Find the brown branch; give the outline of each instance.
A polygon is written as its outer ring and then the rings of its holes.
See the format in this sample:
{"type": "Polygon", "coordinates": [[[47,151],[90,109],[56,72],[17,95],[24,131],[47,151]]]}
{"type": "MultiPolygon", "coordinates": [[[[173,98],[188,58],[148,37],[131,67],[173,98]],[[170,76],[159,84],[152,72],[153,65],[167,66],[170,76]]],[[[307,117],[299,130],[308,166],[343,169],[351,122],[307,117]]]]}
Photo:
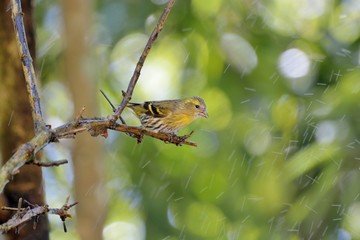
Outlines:
{"type": "Polygon", "coordinates": [[[139,144],[144,135],[161,140],[165,142],[174,144],[179,146],[183,145],[197,146],[197,144],[186,140],[191,136],[191,134],[180,136],[162,133],[158,133],[147,131],[140,127],[130,126],[116,123],[112,124],[111,120],[104,118],[94,118],[92,119],[81,119],[74,122],[68,123],[61,126],[53,130],[53,135],[54,139],[51,141],[56,141],[57,139],[64,138],[72,137],[76,134],[84,131],[88,131],[92,136],[96,136],[100,135],[103,136],[107,136],[107,131],[108,129],[126,133],[133,136],[138,139],[139,144]]]}
{"type": "MultiPolygon", "coordinates": [[[[115,123],[128,103],[131,97],[138,79],[145,60],[154,42],[160,33],[173,5],[176,0],[170,0],[151,35],[137,64],[133,75],[129,83],[126,93],[123,93],[124,97],[120,105],[112,116],[105,118],[99,118],[85,119],[82,117],[83,109],[79,114],[74,121],[68,123],[54,129],[50,129],[44,122],[41,111],[40,100],[37,92],[35,72],[29,52],[24,30],[23,17],[21,10],[20,0],[12,0],[12,16],[25,76],[31,105],[32,109],[36,136],[28,142],[20,146],[13,155],[4,165],[0,170],[0,192],[2,192],[5,185],[18,171],[18,169],[26,163],[35,163],[33,159],[35,154],[51,142],[56,142],[62,138],[74,138],[77,133],[88,131],[92,136],[96,136],[100,135],[106,137],[108,129],[123,132],[137,139],[139,144],[145,135],[161,140],[165,142],[174,144],[178,146],[183,144],[193,146],[197,146],[197,144],[186,140],[192,135],[179,136],[172,134],[156,133],[147,131],[139,127],[128,126],[124,124],[115,123]]],[[[48,163],[41,163],[36,162],[36,164],[43,165],[48,163]]],[[[60,164],[59,161],[52,165],[60,164]]]]}
{"type": "Polygon", "coordinates": [[[140,127],[129,126],[117,123],[113,124],[109,118],[96,118],[86,119],[80,118],[51,130],[47,129],[41,132],[28,142],[20,146],[13,155],[0,169],[0,192],[2,192],[5,185],[11,179],[13,175],[17,174],[19,168],[28,162],[31,162],[35,154],[51,142],[56,142],[60,139],[65,138],[74,138],[77,133],[88,131],[93,136],[102,136],[107,137],[107,131],[108,129],[126,133],[137,138],[139,144],[142,140],[143,136],[148,136],[179,146],[184,145],[197,146],[197,144],[193,142],[187,141],[187,138],[191,136],[191,134],[180,136],[161,133],[148,132],[140,127]]]}
{"type": "Polygon", "coordinates": [[[27,143],[21,145],[7,162],[1,167],[0,172],[0,192],[2,192],[4,187],[11,178],[11,177],[17,173],[19,168],[32,159],[33,159],[33,156],[50,142],[52,138],[52,134],[48,131],[42,131],[27,143]]]}
{"type": "Polygon", "coordinates": [[[163,28],[165,22],[175,2],[175,0],[170,0],[167,5],[158,21],[158,22],[149,38],[147,43],[140,57],[128,86],[127,91],[124,93],[123,91],[123,99],[121,103],[113,115],[110,117],[112,122],[115,123],[116,121],[120,116],[124,109],[127,105],[131,98],[136,84],[139,78],[141,71],[142,68],[147,56],[154,42],[163,28]]]}
{"type": "Polygon", "coordinates": [[[35,160],[28,161],[27,164],[31,164],[41,167],[50,167],[59,166],[65,164],[69,163],[68,162],[68,160],[64,160],[50,161],[41,161],[34,159],[35,160]]]}
{"type": "Polygon", "coordinates": [[[60,208],[51,208],[47,205],[41,206],[35,205],[25,201],[29,206],[25,208],[21,208],[22,202],[22,198],[19,199],[18,208],[4,207],[0,208],[3,210],[16,211],[16,213],[6,222],[0,225],[0,232],[5,233],[13,229],[17,229],[21,225],[32,220],[34,221],[34,227],[35,229],[38,217],[44,214],[51,214],[58,215],[62,221],[64,226],[64,230],[66,233],[66,229],[65,222],[66,218],[71,218],[71,216],[67,211],[74,206],[79,203],[68,204],[69,198],[68,196],[64,205],[60,208]]]}
{"type": "Polygon", "coordinates": [[[30,105],[32,109],[32,117],[34,122],[34,126],[35,134],[39,133],[41,130],[45,128],[45,124],[42,113],[41,109],[40,100],[37,89],[36,85],[36,81],[37,81],[33,64],[33,61],[30,54],[26,37],[23,20],[23,15],[20,0],[11,0],[12,8],[12,18],[15,30],[18,47],[21,60],[26,82],[27,90],[29,95],[29,99],[30,105]]]}
{"type": "Polygon", "coordinates": [[[148,131],[145,130],[140,127],[129,126],[120,124],[116,124],[115,127],[111,127],[110,129],[122,132],[129,133],[134,137],[136,137],[138,141],[138,143],[141,143],[144,135],[161,140],[167,143],[171,143],[180,146],[183,144],[197,147],[197,144],[186,140],[188,138],[192,135],[193,131],[189,134],[182,136],[178,136],[174,134],[157,133],[148,131]]]}

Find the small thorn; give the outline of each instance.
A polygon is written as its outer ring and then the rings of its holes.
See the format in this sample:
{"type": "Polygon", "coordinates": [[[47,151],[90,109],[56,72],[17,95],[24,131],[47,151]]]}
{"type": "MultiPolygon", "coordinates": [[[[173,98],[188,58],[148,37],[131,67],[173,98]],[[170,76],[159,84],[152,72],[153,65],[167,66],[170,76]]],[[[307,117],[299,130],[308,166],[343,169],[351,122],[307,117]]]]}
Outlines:
{"type": "Polygon", "coordinates": [[[67,228],[64,220],[63,222],[63,226],[64,232],[67,232],[67,228]]]}
{"type": "Polygon", "coordinates": [[[115,106],[114,106],[110,100],[104,92],[100,89],[100,91],[110,105],[112,109],[113,112],[117,111],[116,110],[115,106]]]}

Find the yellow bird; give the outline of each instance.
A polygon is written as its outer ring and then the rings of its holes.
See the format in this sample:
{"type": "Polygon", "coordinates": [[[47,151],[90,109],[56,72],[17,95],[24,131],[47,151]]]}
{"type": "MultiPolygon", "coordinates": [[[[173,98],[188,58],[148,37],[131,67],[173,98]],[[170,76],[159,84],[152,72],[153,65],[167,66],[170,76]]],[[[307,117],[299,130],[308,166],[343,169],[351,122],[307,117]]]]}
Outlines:
{"type": "Polygon", "coordinates": [[[170,134],[177,134],[177,132],[183,128],[188,125],[196,119],[202,117],[208,117],[208,115],[205,102],[202,98],[195,96],[190,98],[170,100],[156,101],[147,101],[143,103],[130,103],[126,106],[131,109],[139,119],[143,128],[148,131],[165,133],[170,134]]]}

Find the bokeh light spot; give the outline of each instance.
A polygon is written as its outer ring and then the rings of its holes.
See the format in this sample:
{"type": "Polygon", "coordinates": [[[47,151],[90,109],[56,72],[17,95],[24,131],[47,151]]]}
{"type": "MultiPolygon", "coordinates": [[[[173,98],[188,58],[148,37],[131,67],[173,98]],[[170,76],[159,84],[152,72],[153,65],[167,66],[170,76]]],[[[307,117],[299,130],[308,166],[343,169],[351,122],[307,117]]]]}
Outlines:
{"type": "Polygon", "coordinates": [[[313,19],[319,17],[324,14],[326,7],[327,3],[328,5],[328,0],[318,0],[314,1],[310,0],[302,0],[296,2],[300,5],[299,8],[299,14],[303,17],[309,19],[313,19]]]}
{"type": "Polygon", "coordinates": [[[231,65],[235,66],[238,71],[245,74],[249,73],[256,67],[258,63],[258,59],[254,49],[245,39],[235,34],[231,33],[225,33],[222,37],[221,42],[221,46],[227,60],[231,65]]]}
{"type": "Polygon", "coordinates": [[[281,72],[285,77],[292,78],[299,78],[304,76],[308,74],[310,67],[310,61],[307,55],[302,51],[298,49],[294,48],[290,49],[289,49],[282,53],[279,59],[278,65],[281,72]]]}
{"type": "Polygon", "coordinates": [[[334,122],[328,121],[324,121],[317,126],[315,134],[316,140],[320,143],[326,144],[330,143],[335,140],[337,133],[337,128],[334,122]]]}

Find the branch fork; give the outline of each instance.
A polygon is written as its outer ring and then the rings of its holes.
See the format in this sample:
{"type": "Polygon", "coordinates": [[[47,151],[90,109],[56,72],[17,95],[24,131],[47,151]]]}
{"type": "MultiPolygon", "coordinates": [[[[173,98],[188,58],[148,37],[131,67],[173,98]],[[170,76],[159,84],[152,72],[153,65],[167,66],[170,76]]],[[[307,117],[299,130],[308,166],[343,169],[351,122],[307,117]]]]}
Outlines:
{"type": "Polygon", "coordinates": [[[35,135],[30,141],[20,146],[10,159],[4,165],[0,171],[0,193],[6,184],[13,175],[17,173],[19,168],[28,162],[34,164],[42,166],[57,166],[67,161],[56,161],[52,163],[34,161],[33,156],[48,144],[52,142],[56,142],[63,138],[74,138],[77,133],[87,131],[93,136],[99,136],[108,137],[107,129],[123,132],[133,137],[137,138],[137,142],[141,143],[144,135],[159,139],[165,142],[177,145],[183,145],[198,146],[194,143],[186,140],[191,134],[183,136],[171,136],[166,134],[150,132],[138,127],[127,126],[121,117],[121,114],[131,98],[136,84],[140,76],[141,70],[146,58],[149,53],[154,42],[157,38],[176,0],[170,0],[167,5],[151,35],[139,59],[129,83],[126,91],[122,91],[123,97],[122,101],[118,108],[113,107],[114,113],[108,117],[96,118],[83,118],[82,115],[86,108],[82,108],[75,120],[53,129],[46,125],[43,118],[40,101],[36,84],[36,77],[26,38],[23,20],[23,15],[20,0],[11,0],[12,12],[12,17],[20,56],[26,81],[30,104],[32,109],[32,115],[34,123],[35,135]],[[116,123],[117,119],[121,120],[122,124],[116,123]]]}
{"type": "MultiPolygon", "coordinates": [[[[174,144],[178,146],[183,144],[197,147],[196,143],[186,141],[193,133],[181,136],[150,132],[139,127],[127,126],[120,116],[131,99],[136,84],[140,75],[142,67],[149,53],[154,42],[163,28],[165,22],[176,0],[170,0],[167,5],[156,26],[151,34],[134,70],[133,75],[129,82],[127,90],[122,92],[123,98],[121,103],[117,108],[113,107],[113,114],[107,117],[95,118],[87,118],[81,117],[85,109],[84,107],[73,121],[53,129],[49,126],[45,124],[41,108],[40,99],[36,84],[37,80],[31,56],[29,51],[24,27],[22,10],[20,0],[11,0],[12,12],[12,18],[18,45],[19,53],[25,77],[27,90],[32,111],[32,116],[34,123],[35,136],[29,141],[21,145],[7,162],[0,168],[0,192],[2,192],[5,186],[24,164],[29,163],[41,166],[56,166],[66,163],[66,160],[61,160],[49,163],[37,161],[33,156],[51,142],[56,142],[63,138],[74,138],[77,133],[87,131],[93,136],[102,136],[107,137],[107,130],[109,129],[125,133],[133,137],[137,138],[137,142],[141,143],[144,135],[159,139],[165,142],[174,144]],[[116,123],[119,118],[123,124],[116,123]]],[[[0,226],[0,232],[6,232],[19,226],[24,223],[33,219],[35,228],[38,217],[42,214],[48,213],[59,215],[64,224],[64,231],[66,232],[65,220],[72,216],[67,211],[78,203],[68,204],[68,198],[65,203],[60,209],[50,208],[47,205],[39,206],[28,203],[29,207],[22,209],[22,199],[19,200],[18,208],[14,209],[3,207],[3,209],[16,211],[16,214],[9,220],[0,226]]]]}
{"type": "Polygon", "coordinates": [[[19,233],[19,228],[21,225],[33,220],[33,226],[36,230],[37,223],[41,215],[46,214],[51,214],[58,215],[62,221],[64,228],[64,232],[67,231],[65,223],[65,219],[73,217],[68,212],[71,208],[78,204],[78,202],[73,203],[68,205],[69,200],[68,196],[64,204],[61,208],[51,208],[47,205],[40,206],[36,204],[33,204],[25,200],[24,201],[28,206],[25,208],[22,207],[23,199],[21,198],[19,199],[17,208],[6,207],[2,207],[1,210],[16,211],[16,213],[5,223],[0,226],[0,230],[3,234],[15,228],[15,233],[19,233]]]}

